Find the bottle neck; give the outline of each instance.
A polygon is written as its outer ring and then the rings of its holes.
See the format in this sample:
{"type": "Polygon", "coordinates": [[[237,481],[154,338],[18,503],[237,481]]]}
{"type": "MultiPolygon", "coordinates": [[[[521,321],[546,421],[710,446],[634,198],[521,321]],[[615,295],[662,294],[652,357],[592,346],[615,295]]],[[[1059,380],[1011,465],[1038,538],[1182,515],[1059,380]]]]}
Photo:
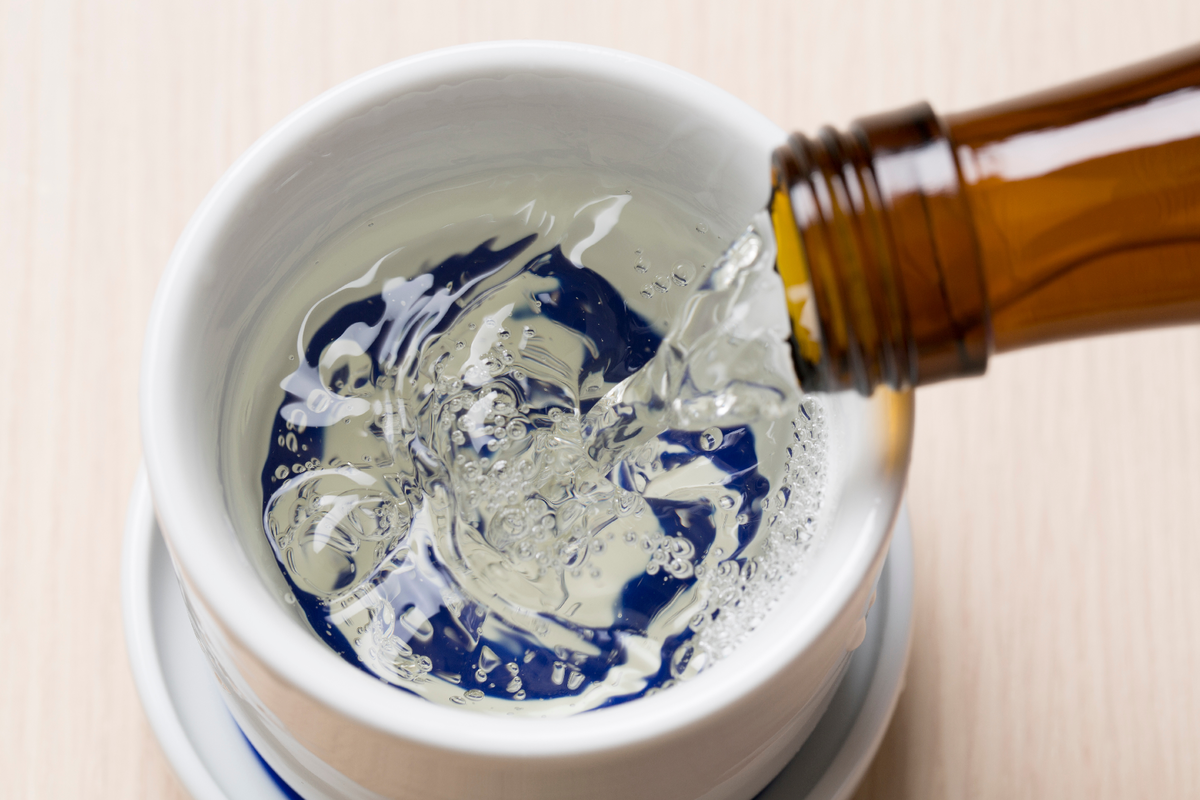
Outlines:
{"type": "Polygon", "coordinates": [[[823,128],[814,139],[796,134],[774,154],[772,212],[779,243],[779,261],[796,334],[796,359],[802,383],[809,390],[855,388],[867,394],[879,383],[898,389],[984,371],[989,353],[1070,337],[1200,319],[1200,47],[1127,70],[1005,104],[940,119],[924,104],[857,121],[845,133],[823,128]]]}
{"type": "Polygon", "coordinates": [[[779,268],[788,289],[789,307],[799,342],[819,342],[819,346],[798,347],[797,357],[802,385],[809,389],[855,388],[866,394],[880,383],[896,388],[983,371],[991,345],[988,311],[973,231],[950,141],[930,108],[923,104],[855,122],[847,133],[824,128],[812,139],[796,133],[775,153],[772,213],[779,245],[779,268]],[[806,279],[811,284],[811,300],[791,288],[806,279]],[[795,239],[795,246],[784,246],[784,239],[795,239]]]}

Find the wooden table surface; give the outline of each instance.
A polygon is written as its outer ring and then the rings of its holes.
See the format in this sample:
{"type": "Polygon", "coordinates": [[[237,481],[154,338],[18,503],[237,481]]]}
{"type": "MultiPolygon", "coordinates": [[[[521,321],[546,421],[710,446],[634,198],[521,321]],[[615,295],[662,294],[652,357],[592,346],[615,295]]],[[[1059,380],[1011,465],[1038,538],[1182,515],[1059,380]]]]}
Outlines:
{"type": "MultiPolygon", "coordinates": [[[[1,798],[183,798],[148,726],[129,675],[120,621],[118,571],[123,515],[139,459],[136,388],[143,330],[156,283],[176,237],[204,195],[237,155],[288,112],[346,78],[393,59],[456,43],[505,38],[573,39],[633,51],[686,69],[738,95],[787,128],[806,129],[925,98],[942,110],[960,109],[1098,71],[1200,40],[1200,4],[1194,0],[1025,0],[877,2],[662,2],[658,0],[506,2],[89,2],[0,0],[0,342],[6,389],[0,391],[0,778],[1,798]]],[[[917,567],[915,633],[907,690],[858,798],[1200,798],[1200,329],[1194,327],[1081,341],[997,358],[983,379],[921,389],[910,489],[917,567]]]]}

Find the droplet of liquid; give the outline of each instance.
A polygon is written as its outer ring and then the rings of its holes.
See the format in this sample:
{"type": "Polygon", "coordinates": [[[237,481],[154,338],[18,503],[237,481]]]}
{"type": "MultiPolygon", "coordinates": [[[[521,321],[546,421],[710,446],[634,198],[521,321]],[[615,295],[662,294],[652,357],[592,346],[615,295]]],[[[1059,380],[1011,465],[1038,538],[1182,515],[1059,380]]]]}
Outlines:
{"type": "Polygon", "coordinates": [[[708,451],[713,451],[720,447],[723,441],[723,433],[718,427],[710,427],[702,432],[700,436],[700,445],[703,450],[708,451]]]}
{"type": "Polygon", "coordinates": [[[479,660],[479,668],[486,673],[489,673],[502,662],[500,659],[489,646],[485,645],[481,648],[479,660]]]}
{"type": "Polygon", "coordinates": [[[707,224],[701,222],[696,225],[696,231],[702,234],[708,233],[709,230],[707,224]]]}

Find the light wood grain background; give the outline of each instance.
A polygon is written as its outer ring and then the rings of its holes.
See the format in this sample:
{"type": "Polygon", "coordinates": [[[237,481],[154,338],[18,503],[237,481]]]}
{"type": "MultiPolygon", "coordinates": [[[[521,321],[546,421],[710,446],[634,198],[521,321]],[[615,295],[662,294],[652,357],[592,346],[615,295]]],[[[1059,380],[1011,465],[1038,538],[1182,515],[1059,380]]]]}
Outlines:
{"type": "MultiPolygon", "coordinates": [[[[381,63],[435,47],[498,38],[556,38],[622,48],[687,69],[745,99],[785,127],[807,129],[926,97],[942,110],[961,109],[1200,41],[1200,4],[1194,0],[924,0],[920,2],[662,2],[654,0],[571,2],[89,2],[0,0],[0,715],[0,798],[182,798],[145,720],[126,665],[118,602],[118,563],[124,507],[139,459],[136,389],[143,328],[159,273],[186,220],[228,164],[270,126],[319,92],[381,63]]],[[[921,390],[910,486],[918,569],[915,634],[907,691],[858,798],[1200,798],[1200,331],[1195,327],[1074,343],[998,358],[984,379],[921,390]]]]}

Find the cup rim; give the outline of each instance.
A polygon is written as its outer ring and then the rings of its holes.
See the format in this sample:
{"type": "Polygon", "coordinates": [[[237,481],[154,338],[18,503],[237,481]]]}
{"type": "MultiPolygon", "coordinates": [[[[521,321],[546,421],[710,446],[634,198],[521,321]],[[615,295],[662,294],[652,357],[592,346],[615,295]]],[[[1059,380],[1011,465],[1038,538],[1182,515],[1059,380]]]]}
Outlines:
{"type": "MultiPolygon", "coordinates": [[[[508,758],[567,756],[628,747],[667,735],[723,710],[776,674],[794,654],[805,651],[844,609],[885,546],[900,497],[903,479],[887,482],[874,530],[865,530],[819,602],[805,614],[793,636],[758,650],[754,672],[739,673],[737,681],[693,680],[638,701],[564,718],[501,717],[442,706],[404,692],[354,668],[289,620],[263,586],[243,586],[226,580],[221,565],[228,560],[187,509],[189,490],[183,453],[170,445],[173,425],[170,377],[175,345],[186,336],[177,310],[208,277],[203,254],[218,240],[232,212],[288,153],[340,122],[402,93],[514,69],[619,83],[669,96],[762,137],[784,142],[785,132],[739,99],[693,75],[649,59],[605,48],[566,42],[516,41],[462,45],[420,54],[379,67],[332,88],[295,111],[261,137],[224,174],[189,221],[168,262],[154,302],[146,335],[140,391],[143,447],[155,508],[178,569],[224,630],[279,677],[338,714],[396,738],[453,751],[508,758]]],[[[911,436],[912,403],[909,394],[886,398],[888,417],[903,418],[904,455],[911,436]]],[[[737,653],[707,670],[721,673],[737,653]]]]}

